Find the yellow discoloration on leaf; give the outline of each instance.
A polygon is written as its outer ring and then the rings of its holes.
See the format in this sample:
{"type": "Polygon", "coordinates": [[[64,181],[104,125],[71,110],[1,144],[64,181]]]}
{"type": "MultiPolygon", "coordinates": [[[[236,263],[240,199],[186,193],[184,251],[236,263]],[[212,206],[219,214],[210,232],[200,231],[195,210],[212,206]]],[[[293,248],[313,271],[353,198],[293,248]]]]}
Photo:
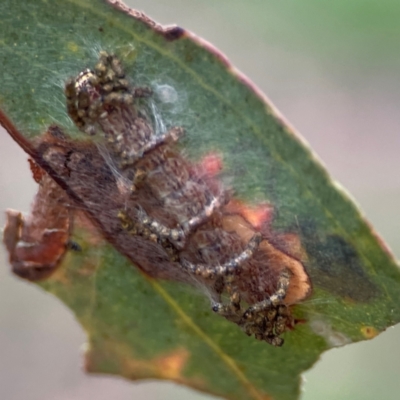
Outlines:
{"type": "Polygon", "coordinates": [[[168,380],[194,385],[204,390],[205,385],[199,380],[190,381],[184,376],[183,372],[190,355],[186,349],[177,349],[153,358],[147,359],[140,359],[129,346],[122,345],[111,340],[101,341],[101,350],[98,348],[89,348],[87,353],[85,366],[87,371],[99,371],[99,365],[105,364],[111,360],[114,362],[117,361],[119,374],[127,378],[134,380],[149,378],[168,380]]]}
{"type": "Polygon", "coordinates": [[[71,41],[67,43],[67,47],[70,51],[75,53],[79,51],[79,47],[77,43],[73,42],[72,43],[71,41]]]}
{"type": "Polygon", "coordinates": [[[93,275],[96,271],[98,266],[97,263],[89,262],[88,262],[82,266],[79,270],[78,272],[79,274],[80,275],[84,277],[89,277],[93,275]]]}
{"type": "Polygon", "coordinates": [[[180,349],[172,353],[154,360],[154,364],[158,367],[161,376],[165,377],[167,379],[177,380],[178,379],[182,379],[182,371],[189,357],[188,351],[184,349],[180,349]]]}
{"type": "MultiPolygon", "coordinates": [[[[68,277],[68,272],[66,268],[63,268],[63,265],[67,265],[68,264],[68,260],[64,260],[61,267],[57,268],[53,274],[51,276],[50,280],[55,283],[59,283],[66,286],[70,286],[72,283],[68,277]]],[[[68,256],[67,254],[66,259],[68,256]]]]}
{"type": "Polygon", "coordinates": [[[119,50],[124,59],[128,62],[133,63],[135,60],[137,56],[137,50],[133,44],[128,44],[120,47],[119,50]]]}
{"type": "Polygon", "coordinates": [[[187,361],[189,357],[188,351],[184,349],[180,349],[149,360],[141,360],[130,358],[124,360],[123,367],[122,369],[127,376],[131,377],[136,376],[140,377],[144,374],[148,375],[148,377],[152,377],[160,379],[166,379],[181,382],[187,381],[182,373],[187,361]]]}
{"type": "Polygon", "coordinates": [[[375,328],[371,326],[364,326],[361,328],[361,332],[366,339],[372,339],[377,336],[380,332],[375,328]]]}

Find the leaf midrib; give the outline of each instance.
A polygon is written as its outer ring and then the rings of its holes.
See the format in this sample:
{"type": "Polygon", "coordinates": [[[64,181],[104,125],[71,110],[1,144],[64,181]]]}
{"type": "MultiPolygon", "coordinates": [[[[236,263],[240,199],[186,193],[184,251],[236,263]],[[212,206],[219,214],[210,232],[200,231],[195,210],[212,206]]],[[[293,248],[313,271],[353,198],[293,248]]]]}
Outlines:
{"type": "Polygon", "coordinates": [[[254,400],[265,400],[265,396],[260,393],[240,369],[234,360],[230,357],[213,341],[211,337],[206,334],[189,316],[159,283],[155,280],[142,273],[144,277],[150,284],[153,288],[164,300],[189,328],[203,340],[222,360],[234,374],[242,385],[243,385],[252,397],[254,400]]]}

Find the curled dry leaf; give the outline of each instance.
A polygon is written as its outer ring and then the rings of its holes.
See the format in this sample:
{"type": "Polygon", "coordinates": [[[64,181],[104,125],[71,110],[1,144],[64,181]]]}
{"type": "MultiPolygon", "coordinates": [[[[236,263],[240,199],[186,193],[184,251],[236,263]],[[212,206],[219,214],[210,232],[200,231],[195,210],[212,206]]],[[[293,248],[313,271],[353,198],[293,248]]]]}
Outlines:
{"type": "Polygon", "coordinates": [[[5,246],[9,254],[9,259],[15,274],[29,280],[36,280],[47,278],[57,267],[61,261],[67,249],[71,228],[71,217],[68,205],[68,197],[63,189],[43,170],[31,160],[29,160],[34,179],[39,185],[39,189],[33,204],[30,217],[26,218],[18,211],[12,210],[7,210],[7,222],[3,234],[5,246]]]}

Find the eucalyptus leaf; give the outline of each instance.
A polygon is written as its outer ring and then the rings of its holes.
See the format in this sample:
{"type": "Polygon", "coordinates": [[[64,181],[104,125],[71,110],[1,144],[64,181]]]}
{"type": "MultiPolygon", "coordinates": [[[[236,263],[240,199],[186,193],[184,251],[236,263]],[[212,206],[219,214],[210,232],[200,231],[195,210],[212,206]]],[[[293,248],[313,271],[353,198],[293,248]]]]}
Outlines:
{"type": "Polygon", "coordinates": [[[270,203],[275,211],[271,227],[277,236],[290,235],[299,238],[306,257],[305,266],[313,286],[312,296],[294,307],[296,315],[304,321],[285,335],[285,345],[280,349],[246,336],[234,325],[213,314],[208,299],[198,290],[183,283],[152,279],[136,268],[109,243],[104,240],[99,230],[77,218],[72,238],[82,249],[77,252],[69,251],[56,273],[39,285],[55,295],[71,308],[88,334],[89,347],[86,364],[89,371],[120,375],[132,379],[158,378],[172,380],[229,399],[295,399],[299,397],[300,374],[314,363],[322,352],[332,347],[371,338],[399,321],[400,271],[392,256],[349,198],[330,177],[313,154],[261,93],[212,46],[179,27],[164,29],[137,12],[131,12],[117,1],[83,0],[3,0],[0,4],[1,21],[0,60],[0,121],[14,138],[33,158],[37,157],[33,142],[54,123],[78,143],[83,137],[67,116],[63,89],[66,79],[95,64],[100,49],[117,53],[134,83],[154,89],[153,103],[166,126],[183,126],[187,134],[180,143],[185,154],[194,161],[211,152],[217,152],[223,156],[224,172],[238,199],[249,204],[270,203]]]}

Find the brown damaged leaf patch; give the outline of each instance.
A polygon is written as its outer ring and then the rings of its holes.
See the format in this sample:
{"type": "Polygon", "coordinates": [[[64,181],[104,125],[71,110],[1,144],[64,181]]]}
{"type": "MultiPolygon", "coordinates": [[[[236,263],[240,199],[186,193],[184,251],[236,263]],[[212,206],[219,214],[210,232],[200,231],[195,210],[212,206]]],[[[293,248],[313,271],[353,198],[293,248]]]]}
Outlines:
{"type": "MultiPolygon", "coordinates": [[[[178,348],[169,352],[150,359],[140,359],[134,354],[134,350],[127,346],[123,346],[110,340],[101,340],[101,348],[88,348],[85,353],[85,369],[89,372],[100,373],[98,372],[115,373],[128,379],[133,380],[153,379],[168,380],[181,384],[195,388],[203,392],[210,393],[207,384],[201,376],[189,377],[185,376],[184,371],[188,361],[191,355],[185,348],[178,348]],[[117,372],[109,369],[112,364],[117,372]],[[114,365],[117,360],[118,365],[114,365]]],[[[256,398],[259,400],[273,400],[270,396],[259,393],[256,398]]]]}
{"type": "MultiPolygon", "coordinates": [[[[89,348],[85,356],[85,367],[88,372],[97,372],[103,370],[105,365],[112,364],[118,361],[117,373],[131,380],[150,379],[172,380],[177,382],[189,384],[189,380],[184,376],[183,372],[190,354],[186,349],[177,349],[150,359],[139,359],[133,350],[129,346],[116,343],[110,340],[102,340],[101,346],[94,349],[89,348]]],[[[191,380],[190,385],[194,384],[197,387],[205,387],[200,381],[191,380]]]]}

